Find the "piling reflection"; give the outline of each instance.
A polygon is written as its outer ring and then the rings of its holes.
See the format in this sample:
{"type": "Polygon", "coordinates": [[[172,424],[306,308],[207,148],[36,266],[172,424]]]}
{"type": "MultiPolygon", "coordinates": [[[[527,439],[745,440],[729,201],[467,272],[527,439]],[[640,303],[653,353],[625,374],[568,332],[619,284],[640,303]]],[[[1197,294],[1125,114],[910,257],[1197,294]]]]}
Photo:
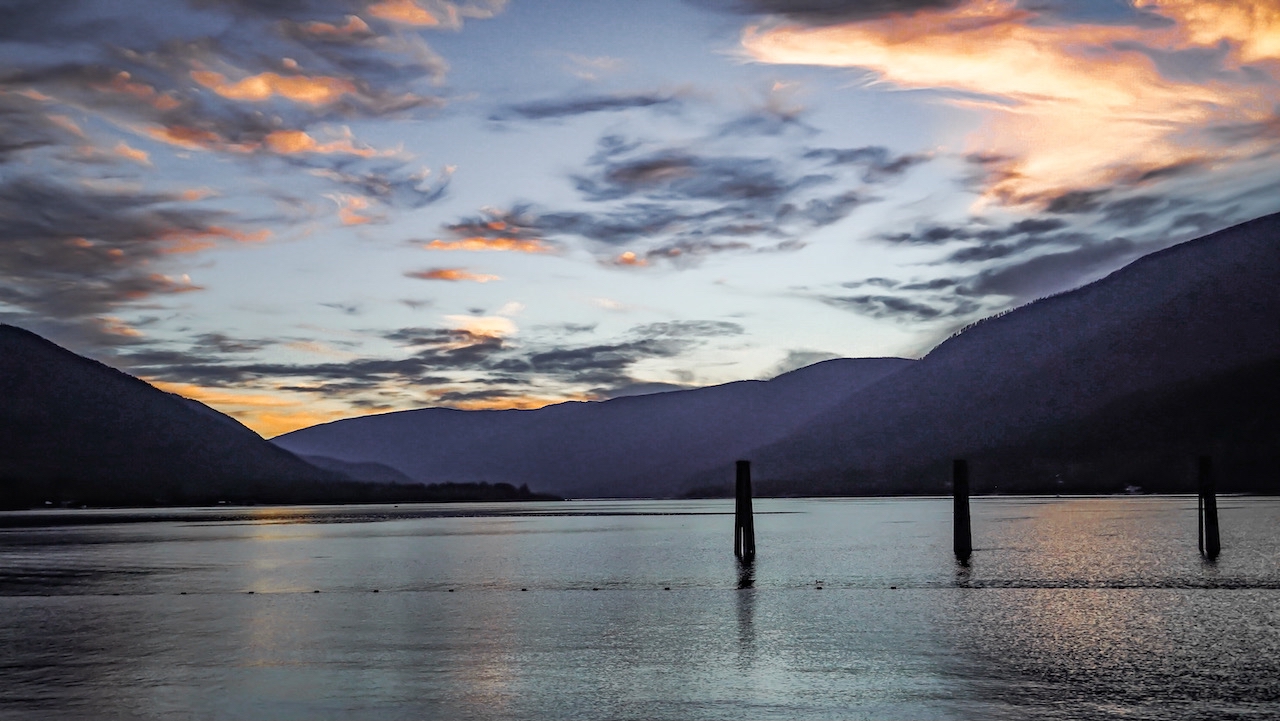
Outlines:
{"type": "Polygon", "coordinates": [[[750,667],[753,663],[755,655],[755,614],[754,563],[740,563],[736,602],[738,633],[738,664],[740,668],[750,667]]]}

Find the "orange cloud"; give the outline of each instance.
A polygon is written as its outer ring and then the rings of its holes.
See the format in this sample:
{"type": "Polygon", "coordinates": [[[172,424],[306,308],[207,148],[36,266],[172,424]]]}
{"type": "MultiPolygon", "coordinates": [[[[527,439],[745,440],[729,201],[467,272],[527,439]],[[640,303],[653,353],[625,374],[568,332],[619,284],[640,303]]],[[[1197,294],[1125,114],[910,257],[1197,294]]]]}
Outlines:
{"type": "Polygon", "coordinates": [[[130,338],[142,337],[144,334],[140,331],[130,326],[124,321],[117,317],[111,316],[103,316],[96,319],[99,330],[112,335],[130,338]]]}
{"type": "Polygon", "coordinates": [[[345,154],[368,158],[392,154],[365,147],[356,146],[349,134],[339,139],[322,143],[302,130],[280,130],[269,133],[263,141],[267,149],[280,154],[314,153],[319,154],[345,154]]]}
{"type": "Polygon", "coordinates": [[[554,253],[554,248],[543,241],[534,239],[525,239],[509,237],[498,237],[490,238],[476,236],[453,241],[448,241],[437,239],[423,245],[424,249],[452,251],[456,250],[473,251],[506,251],[528,253],[554,253]]]}
{"type": "Polygon", "coordinates": [[[260,148],[260,143],[243,142],[233,143],[213,132],[188,126],[177,125],[171,126],[150,127],[138,129],[141,133],[156,140],[180,147],[193,150],[216,150],[240,153],[252,153],[260,148]]]}
{"type": "Polygon", "coordinates": [[[227,239],[243,243],[265,242],[272,234],[270,230],[264,229],[252,232],[247,232],[221,226],[212,226],[204,230],[175,232],[165,236],[166,245],[160,252],[167,254],[184,254],[202,251],[217,246],[217,239],[227,239]]]}
{"type": "Polygon", "coordinates": [[[56,115],[52,114],[47,116],[48,121],[57,126],[78,137],[83,138],[87,137],[83,131],[76,122],[69,117],[64,115],[56,115]]]}
{"type": "Polygon", "coordinates": [[[222,74],[210,71],[191,71],[192,79],[223,97],[234,100],[249,101],[262,101],[278,96],[300,103],[318,105],[331,103],[343,95],[358,92],[354,84],[345,79],[326,76],[305,76],[301,75],[283,76],[273,72],[267,72],[251,76],[232,82],[222,74]]]}
{"type": "Polygon", "coordinates": [[[367,11],[374,17],[398,23],[424,27],[440,25],[440,20],[434,15],[411,0],[384,0],[368,7],[367,11]]]}
{"type": "Polygon", "coordinates": [[[181,102],[168,93],[160,93],[152,86],[133,80],[131,74],[126,71],[120,71],[114,75],[110,81],[104,84],[100,84],[93,86],[100,91],[124,94],[146,103],[162,111],[171,110],[179,106],[181,102]]]}
{"type": "Polygon", "coordinates": [[[516,325],[510,318],[499,316],[448,315],[443,317],[455,329],[464,331],[474,336],[501,338],[516,333],[518,329],[516,325]]]}
{"type": "Polygon", "coordinates": [[[214,191],[208,188],[195,188],[182,191],[179,196],[182,200],[190,202],[195,202],[214,195],[214,191]]]}
{"type": "Polygon", "coordinates": [[[1139,4],[1174,19],[1172,26],[1154,28],[1102,25],[1037,23],[1035,13],[1019,8],[1015,0],[972,0],[952,10],[922,11],[912,16],[820,27],[789,25],[747,28],[741,43],[753,58],[765,62],[866,68],[888,83],[903,88],[933,88],[965,92],[967,97],[949,102],[980,111],[987,122],[966,140],[969,152],[1008,158],[989,179],[983,200],[1016,205],[1034,202],[1072,188],[1093,187],[1158,169],[1246,154],[1246,148],[1228,149],[1194,133],[1214,123],[1259,121],[1269,117],[1279,96],[1274,83],[1249,86],[1218,81],[1200,83],[1163,77],[1151,59],[1133,46],[1139,44],[1168,51],[1210,46],[1225,38],[1235,41],[1228,62],[1237,67],[1258,57],[1274,57],[1280,42],[1276,12],[1259,4],[1173,0],[1140,0],[1139,4]]]}
{"type": "Polygon", "coordinates": [[[131,147],[126,143],[120,140],[112,151],[118,156],[143,165],[150,166],[149,154],[145,151],[131,147]]]}
{"type": "Polygon", "coordinates": [[[1240,61],[1247,63],[1280,58],[1280,5],[1274,2],[1230,0],[1134,0],[1135,7],[1149,9],[1175,20],[1187,44],[1209,47],[1215,46],[1224,40],[1237,44],[1236,50],[1240,61]]]}
{"type": "Polygon", "coordinates": [[[372,33],[368,25],[360,18],[354,15],[349,15],[346,19],[346,23],[340,26],[321,22],[308,22],[302,26],[304,30],[314,35],[324,37],[341,37],[345,38],[371,35],[372,33]]]}
{"type": "Polygon", "coordinates": [[[487,274],[476,274],[460,268],[433,268],[428,270],[412,272],[404,274],[408,277],[426,280],[457,281],[469,281],[483,283],[500,280],[500,276],[487,274]]]}
{"type": "Polygon", "coordinates": [[[640,267],[649,265],[647,260],[637,256],[633,251],[626,251],[613,260],[611,264],[622,266],[627,266],[640,267]]]}
{"type": "Polygon", "coordinates": [[[375,222],[377,218],[359,213],[370,207],[370,200],[363,196],[343,194],[332,194],[327,196],[339,205],[338,213],[341,224],[349,226],[375,222]]]}

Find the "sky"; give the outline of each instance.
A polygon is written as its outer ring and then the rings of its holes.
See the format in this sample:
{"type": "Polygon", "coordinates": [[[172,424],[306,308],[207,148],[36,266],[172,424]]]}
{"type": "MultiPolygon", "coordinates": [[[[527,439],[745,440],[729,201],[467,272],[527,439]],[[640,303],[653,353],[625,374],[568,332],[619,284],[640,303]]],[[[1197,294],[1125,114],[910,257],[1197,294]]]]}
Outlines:
{"type": "Polygon", "coordinates": [[[230,414],[265,436],[350,416],[425,407],[522,408],[764,378],[832,357],[918,357],[972,321],[1095,280],[1145,254],[1280,209],[1280,1],[1124,0],[595,0],[0,0],[0,320],[230,414]]]}

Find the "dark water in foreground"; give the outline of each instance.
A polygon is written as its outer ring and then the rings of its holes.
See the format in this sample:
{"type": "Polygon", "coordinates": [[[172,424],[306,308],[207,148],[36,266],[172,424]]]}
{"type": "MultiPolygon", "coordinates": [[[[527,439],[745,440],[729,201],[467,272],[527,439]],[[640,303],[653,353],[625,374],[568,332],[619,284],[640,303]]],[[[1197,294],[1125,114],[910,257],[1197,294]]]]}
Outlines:
{"type": "MultiPolygon", "coordinates": [[[[1129,719],[1280,718],[1280,498],[1220,498],[1223,554],[1215,565],[1198,559],[1194,497],[974,499],[974,561],[963,569],[950,556],[950,499],[756,500],[759,557],[748,573],[732,558],[732,501],[645,501],[70,513],[71,520],[139,522],[0,529],[0,718],[164,717],[171,718],[1124,718],[1129,719]]],[[[0,514],[0,526],[34,522],[30,514],[0,514]]]]}

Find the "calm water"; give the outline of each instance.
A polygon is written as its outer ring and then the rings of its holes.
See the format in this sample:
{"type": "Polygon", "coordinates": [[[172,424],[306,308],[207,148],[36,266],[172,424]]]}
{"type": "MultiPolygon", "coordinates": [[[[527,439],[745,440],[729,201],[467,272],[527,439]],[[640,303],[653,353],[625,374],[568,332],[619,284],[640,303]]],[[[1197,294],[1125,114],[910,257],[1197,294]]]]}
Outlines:
{"type": "Polygon", "coordinates": [[[0,608],[0,718],[163,716],[171,718],[1091,718],[1280,718],[1280,498],[1220,498],[1223,553],[1215,565],[1198,559],[1194,497],[974,499],[974,560],[963,569],[950,556],[950,500],[756,500],[759,558],[745,571],[732,556],[732,501],[607,501],[525,504],[63,513],[53,527],[48,513],[0,514],[0,608]]]}

